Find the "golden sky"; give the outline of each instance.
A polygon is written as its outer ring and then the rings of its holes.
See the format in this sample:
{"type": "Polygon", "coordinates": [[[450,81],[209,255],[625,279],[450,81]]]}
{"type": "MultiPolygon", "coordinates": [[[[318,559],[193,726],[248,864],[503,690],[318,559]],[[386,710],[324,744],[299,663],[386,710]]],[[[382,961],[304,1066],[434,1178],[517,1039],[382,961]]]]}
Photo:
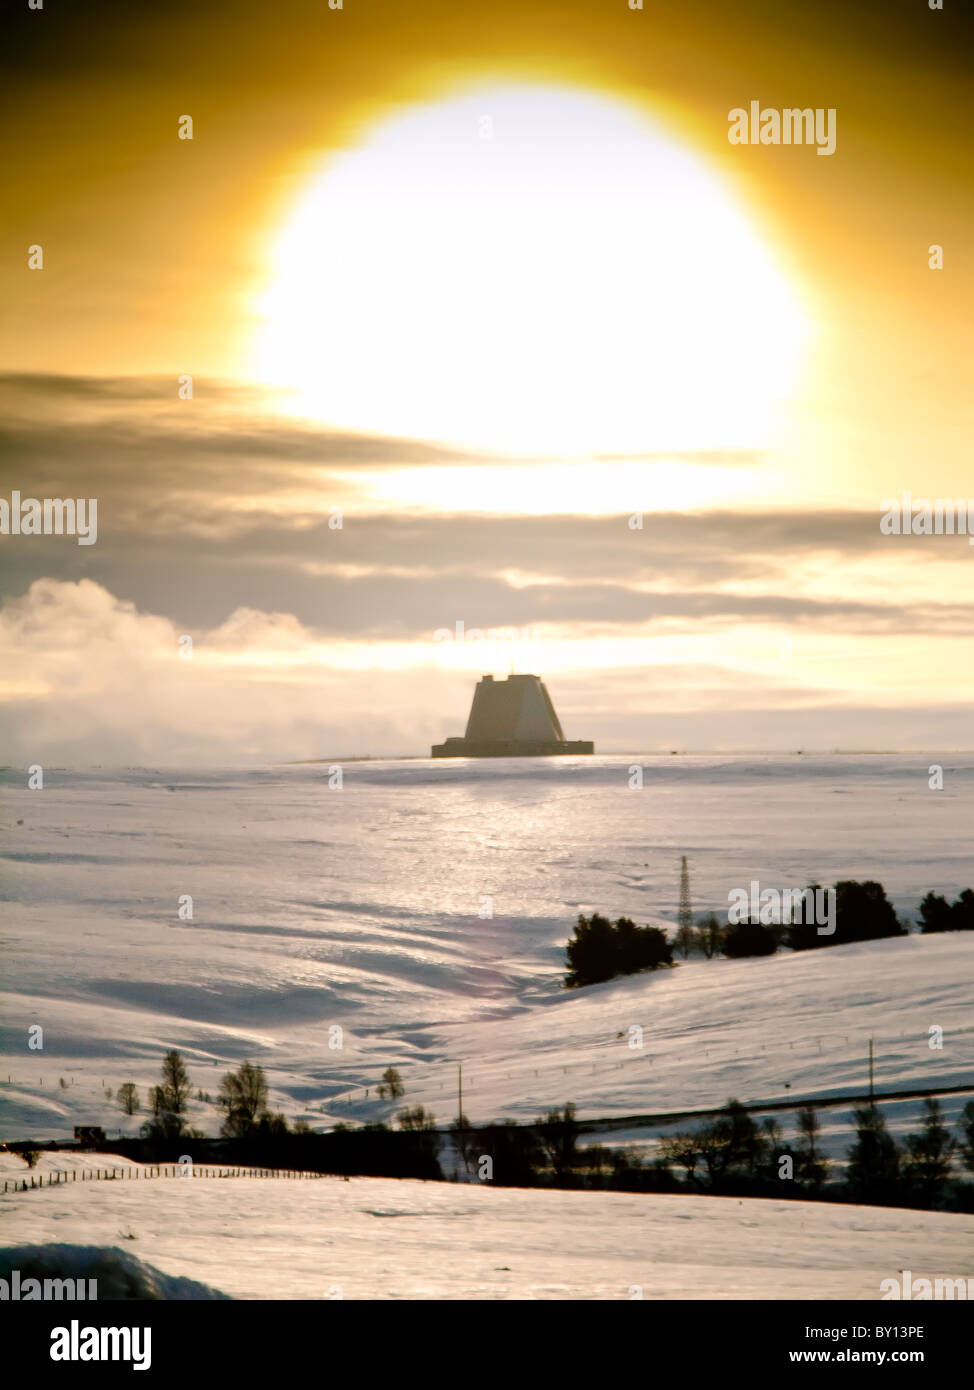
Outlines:
{"type": "Polygon", "coordinates": [[[140,7],[102,2],[17,13],[9,23],[2,62],[5,145],[0,338],[4,429],[1,494],[98,497],[99,541],[2,536],[0,737],[15,757],[39,740],[69,759],[419,752],[461,726],[485,652],[432,641],[440,628],[517,628],[520,637],[489,652],[494,669],[541,669],[571,737],[595,737],[598,749],[969,746],[973,551],[965,537],[885,537],[878,525],[883,498],[969,496],[972,192],[968,162],[970,20],[961,5],[802,3],[516,3],[234,3],[140,7]],[[729,143],[728,112],[749,105],[835,110],[836,149],[729,143]],[[397,672],[395,700],[373,697],[375,671],[397,672]],[[177,658],[184,633],[195,636],[192,663],[177,658]],[[30,246],[43,246],[44,269],[27,269],[30,246]],[[176,398],[182,375],[193,376],[193,400],[176,398]]]}

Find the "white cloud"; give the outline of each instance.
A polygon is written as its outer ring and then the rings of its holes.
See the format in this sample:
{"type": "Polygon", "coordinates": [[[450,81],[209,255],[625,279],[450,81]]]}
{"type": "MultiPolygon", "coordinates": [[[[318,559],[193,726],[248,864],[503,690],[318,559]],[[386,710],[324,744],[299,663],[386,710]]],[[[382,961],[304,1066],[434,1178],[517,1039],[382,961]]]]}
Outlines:
{"type": "MultiPolygon", "coordinates": [[[[291,615],[239,608],[214,630],[193,634],[193,657],[179,657],[181,630],[168,619],[143,612],[89,579],[71,583],[42,578],[0,611],[0,731],[5,755],[17,761],[156,762],[175,765],[189,761],[224,762],[327,756],[335,753],[413,748],[420,752],[432,736],[419,727],[428,716],[428,697],[418,689],[423,673],[403,673],[405,714],[372,715],[375,672],[341,669],[339,653],[333,666],[328,663],[329,648],[291,615]]],[[[381,709],[396,710],[397,701],[382,700],[381,709]]]]}

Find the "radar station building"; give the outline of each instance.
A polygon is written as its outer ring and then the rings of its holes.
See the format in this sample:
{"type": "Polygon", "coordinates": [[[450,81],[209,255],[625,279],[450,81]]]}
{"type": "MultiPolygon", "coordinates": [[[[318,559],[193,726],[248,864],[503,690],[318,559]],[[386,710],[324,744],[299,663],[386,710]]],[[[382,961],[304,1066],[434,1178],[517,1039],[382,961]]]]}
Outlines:
{"type": "Polygon", "coordinates": [[[491,675],[484,675],[475,689],[464,737],[448,737],[445,742],[431,747],[432,758],[585,755],[594,754],[594,742],[581,740],[566,740],[547,689],[538,675],[512,674],[505,679],[497,680],[491,675]]]}

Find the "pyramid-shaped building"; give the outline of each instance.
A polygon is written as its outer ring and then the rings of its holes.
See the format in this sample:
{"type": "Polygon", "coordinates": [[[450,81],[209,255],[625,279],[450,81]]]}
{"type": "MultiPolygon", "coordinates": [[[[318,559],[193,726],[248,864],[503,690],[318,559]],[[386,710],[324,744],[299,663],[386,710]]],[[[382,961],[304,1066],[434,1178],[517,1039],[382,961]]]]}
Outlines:
{"type": "Polygon", "coordinates": [[[431,757],[482,757],[547,756],[563,754],[594,754],[594,742],[566,740],[546,687],[537,675],[513,674],[502,680],[494,680],[492,675],[484,675],[476,687],[464,737],[449,737],[445,742],[432,747],[431,757]]]}

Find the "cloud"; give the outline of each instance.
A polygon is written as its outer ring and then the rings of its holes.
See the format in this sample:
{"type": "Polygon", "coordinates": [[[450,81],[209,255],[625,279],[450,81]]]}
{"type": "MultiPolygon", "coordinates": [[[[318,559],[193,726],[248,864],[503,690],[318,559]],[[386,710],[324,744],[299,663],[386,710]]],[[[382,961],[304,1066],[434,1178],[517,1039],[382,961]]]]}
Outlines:
{"type": "Polygon", "coordinates": [[[194,480],[201,494],[212,480],[239,478],[242,463],[246,470],[261,463],[351,467],[470,462],[477,457],[423,442],[332,430],[284,414],[288,400],[265,389],[217,380],[194,379],[192,400],[178,398],[179,376],[123,378],[0,372],[0,413],[7,423],[2,435],[5,473],[24,473],[78,485],[75,479],[84,479],[88,486],[124,485],[135,494],[160,485],[158,476],[133,474],[132,464],[150,459],[165,467],[165,478],[172,483],[194,480]]]}
{"type": "Polygon", "coordinates": [[[441,515],[398,517],[358,510],[360,499],[326,489],[317,503],[344,506],[343,529],[332,529],[321,515],[261,510],[220,514],[190,491],[137,502],[116,492],[99,493],[99,544],[85,548],[59,537],[4,538],[4,591],[21,594],[36,578],[89,579],[190,629],[216,626],[238,607],[287,611],[316,632],[363,637],[420,636],[462,618],[470,626],[554,623],[623,628],[642,623],[676,622],[689,632],[703,625],[761,621],[854,633],[971,633],[974,604],[937,600],[942,589],[918,587],[924,564],[933,559],[971,564],[964,538],[882,537],[875,517],[859,513],[646,515],[642,532],[631,532],[623,517],[488,517],[441,515]]]}
{"type": "MultiPolygon", "coordinates": [[[[323,636],[286,612],[240,607],[214,627],[194,632],[191,658],[180,657],[182,630],[169,619],[140,609],[90,580],[68,583],[44,578],[0,611],[0,757],[21,769],[32,763],[184,766],[388,754],[426,755],[430,744],[462,729],[474,683],[481,670],[482,647],[454,653],[462,660],[437,666],[430,633],[424,643],[384,644],[323,636]]],[[[746,746],[769,746],[757,732],[766,713],[779,741],[792,728],[799,742],[833,747],[846,729],[860,727],[859,745],[868,744],[865,721],[848,723],[843,710],[864,703],[824,683],[811,652],[794,668],[772,661],[759,642],[757,663],[731,641],[716,661],[701,660],[692,650],[622,640],[602,646],[596,632],[562,632],[548,650],[561,664],[543,667],[569,736],[596,738],[601,750],[659,747],[676,741],[703,747],[733,747],[732,729],[746,746]]],[[[959,729],[946,699],[943,725],[903,693],[902,729],[959,729]]],[[[877,711],[877,728],[892,727],[889,709],[877,711]]]]}
{"type": "Polygon", "coordinates": [[[0,757],[17,764],[52,761],[179,764],[285,759],[380,749],[399,751],[432,741],[415,713],[425,709],[421,673],[404,671],[397,700],[374,705],[375,673],[332,669],[327,663],[328,651],[290,614],[237,610],[215,629],[197,635],[190,659],[180,657],[180,627],[167,619],[137,609],[88,579],[73,584],[41,579],[23,597],[7,603],[0,612],[0,757]],[[407,714],[395,714],[400,700],[407,714]]]}
{"type": "Polygon", "coordinates": [[[876,512],[796,509],[644,513],[642,530],[631,530],[626,515],[469,515],[377,509],[361,480],[376,463],[415,466],[417,443],[334,435],[281,421],[253,423],[257,404],[238,388],[217,384],[197,415],[173,398],[172,380],[8,375],[0,379],[0,407],[10,422],[4,484],[34,495],[99,497],[99,543],[85,548],[64,537],[4,537],[0,626],[0,739],[21,762],[50,757],[165,763],[418,752],[462,727],[479,658],[439,665],[432,634],[461,620],[469,628],[535,628],[541,635],[539,670],[558,684],[560,707],[578,717],[574,737],[609,737],[615,746],[644,747],[648,731],[683,728],[697,747],[737,715],[816,710],[831,747],[832,729],[823,711],[861,704],[914,706],[930,670],[945,668],[958,689],[974,620],[974,604],[954,598],[953,565],[972,563],[965,538],[883,537],[876,512]],[[806,653],[791,671],[773,660],[782,632],[806,653]],[[193,660],[179,659],[179,638],[193,637],[193,660]],[[344,509],[341,530],[327,524],[332,506],[344,509]]]}

